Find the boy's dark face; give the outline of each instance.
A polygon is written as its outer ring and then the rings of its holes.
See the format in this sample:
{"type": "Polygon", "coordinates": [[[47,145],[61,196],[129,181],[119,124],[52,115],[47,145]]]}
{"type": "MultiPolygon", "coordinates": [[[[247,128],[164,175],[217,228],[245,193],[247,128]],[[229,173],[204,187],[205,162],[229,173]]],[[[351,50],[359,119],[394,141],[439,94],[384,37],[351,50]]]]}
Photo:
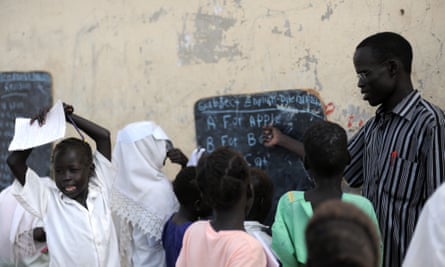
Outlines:
{"type": "Polygon", "coordinates": [[[86,194],[88,188],[89,178],[93,172],[92,164],[87,164],[86,155],[77,149],[65,149],[60,151],[57,151],[54,157],[53,169],[55,181],[58,188],[64,194],[69,197],[80,202],[85,200],[86,194]]]}
{"type": "Polygon", "coordinates": [[[395,83],[394,78],[390,75],[387,62],[378,62],[375,57],[371,48],[367,47],[363,47],[357,49],[354,55],[353,62],[358,78],[358,86],[361,90],[364,100],[368,101],[371,106],[376,106],[381,104],[385,105],[385,103],[390,102],[395,90],[395,83]]]}

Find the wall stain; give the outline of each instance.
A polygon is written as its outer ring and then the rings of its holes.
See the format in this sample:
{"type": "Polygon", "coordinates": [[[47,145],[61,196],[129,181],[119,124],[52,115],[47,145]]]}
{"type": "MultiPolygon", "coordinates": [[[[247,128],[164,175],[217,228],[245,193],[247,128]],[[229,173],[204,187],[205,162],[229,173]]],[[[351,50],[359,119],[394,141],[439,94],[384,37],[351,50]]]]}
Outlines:
{"type": "Polygon", "coordinates": [[[276,26],[272,29],[272,33],[275,34],[282,34],[287,37],[293,37],[291,32],[290,23],[288,19],[286,19],[283,26],[284,29],[282,30],[279,29],[278,26],[276,26]]]}
{"type": "Polygon", "coordinates": [[[323,90],[323,86],[320,81],[318,75],[318,59],[315,55],[311,54],[310,49],[305,49],[307,55],[306,55],[297,59],[297,64],[305,69],[303,70],[307,72],[313,69],[314,76],[315,82],[315,88],[317,88],[317,90],[321,91],[323,90]]]}
{"type": "Polygon", "coordinates": [[[371,114],[366,110],[362,109],[360,106],[356,105],[349,105],[347,108],[342,110],[342,119],[338,120],[340,121],[345,121],[346,123],[346,130],[350,133],[354,133],[364,125],[369,118],[373,116],[373,114],[371,114]]]}
{"type": "Polygon", "coordinates": [[[325,14],[322,15],[321,18],[322,21],[327,20],[329,20],[330,17],[333,13],[333,8],[332,10],[331,4],[328,4],[326,8],[327,8],[325,14]]]}
{"type": "Polygon", "coordinates": [[[152,14],[149,18],[149,22],[151,23],[156,22],[158,21],[160,17],[167,14],[167,11],[166,11],[162,8],[152,14]]]}
{"type": "Polygon", "coordinates": [[[237,43],[230,44],[225,44],[226,39],[225,35],[228,30],[236,24],[237,20],[233,18],[222,17],[218,15],[204,14],[199,9],[198,13],[194,14],[194,23],[195,31],[191,32],[187,30],[187,17],[183,19],[183,28],[182,32],[178,34],[178,49],[179,65],[184,65],[204,63],[218,63],[222,58],[231,61],[235,58],[241,57],[242,53],[237,43]]]}

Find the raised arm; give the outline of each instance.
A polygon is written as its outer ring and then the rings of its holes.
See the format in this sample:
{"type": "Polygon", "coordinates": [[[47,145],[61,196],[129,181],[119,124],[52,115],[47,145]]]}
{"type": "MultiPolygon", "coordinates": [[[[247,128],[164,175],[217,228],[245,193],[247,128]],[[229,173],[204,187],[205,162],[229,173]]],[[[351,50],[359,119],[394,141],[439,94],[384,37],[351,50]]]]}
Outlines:
{"type": "Polygon", "coordinates": [[[73,107],[64,103],[65,114],[67,122],[72,123],[69,117],[71,117],[74,122],[80,130],[81,130],[85,133],[95,141],[97,150],[109,160],[111,161],[111,139],[109,130],[106,129],[99,125],[80,116],[73,113],[74,111],[73,107]]]}
{"type": "Polygon", "coordinates": [[[167,156],[173,164],[174,163],[181,165],[182,168],[185,168],[187,164],[188,160],[187,156],[179,149],[177,148],[172,148],[167,152],[167,156]]]}
{"type": "Polygon", "coordinates": [[[26,163],[26,161],[32,151],[32,149],[26,149],[28,150],[18,151],[12,151],[9,155],[7,159],[7,163],[12,172],[17,180],[19,181],[22,186],[24,185],[26,180],[25,178],[28,167],[26,163]]]}
{"type": "Polygon", "coordinates": [[[267,126],[264,126],[263,129],[264,143],[263,141],[264,146],[268,147],[272,147],[276,145],[280,146],[296,154],[302,158],[306,155],[305,154],[303,143],[289,136],[284,134],[277,128],[271,125],[267,126]]]}

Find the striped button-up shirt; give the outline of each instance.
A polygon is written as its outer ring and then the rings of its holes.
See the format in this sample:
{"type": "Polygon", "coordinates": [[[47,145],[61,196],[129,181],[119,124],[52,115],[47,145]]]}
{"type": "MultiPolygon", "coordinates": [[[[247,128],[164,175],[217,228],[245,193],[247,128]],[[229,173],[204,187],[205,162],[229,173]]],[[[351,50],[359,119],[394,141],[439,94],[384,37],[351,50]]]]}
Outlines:
{"type": "Polygon", "coordinates": [[[345,178],[352,187],[363,186],[363,195],[373,202],[379,222],[384,243],[384,266],[400,266],[414,231],[421,210],[426,200],[445,179],[445,118],[442,110],[423,99],[417,91],[414,91],[407,96],[390,112],[385,113],[379,108],[375,116],[368,121],[349,142],[349,149],[352,159],[351,163],[345,171],[345,178]]]}

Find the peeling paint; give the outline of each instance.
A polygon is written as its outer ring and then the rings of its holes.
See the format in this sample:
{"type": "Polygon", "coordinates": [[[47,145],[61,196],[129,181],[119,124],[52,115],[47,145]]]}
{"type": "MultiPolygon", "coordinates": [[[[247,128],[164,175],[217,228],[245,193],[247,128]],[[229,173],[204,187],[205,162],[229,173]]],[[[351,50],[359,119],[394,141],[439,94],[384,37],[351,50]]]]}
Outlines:
{"type": "Polygon", "coordinates": [[[186,19],[184,19],[184,23],[183,32],[178,34],[178,55],[180,62],[177,64],[182,65],[205,63],[215,63],[224,58],[230,61],[242,55],[239,44],[235,43],[230,45],[224,44],[225,38],[224,36],[228,29],[234,26],[237,21],[233,18],[228,18],[216,15],[203,14],[200,10],[194,17],[195,32],[188,32],[186,29],[186,19]]]}
{"type": "Polygon", "coordinates": [[[313,70],[315,82],[315,86],[319,91],[323,90],[323,87],[319,79],[318,74],[318,58],[314,55],[310,53],[310,49],[306,49],[305,52],[306,50],[307,55],[298,59],[297,62],[298,65],[304,67],[304,71],[308,71],[309,72],[312,68],[313,70]]]}
{"type": "Polygon", "coordinates": [[[336,108],[334,103],[331,102],[327,104],[326,103],[325,108],[324,106],[326,116],[328,116],[332,114],[335,110],[335,108],[336,108]]]}
{"type": "Polygon", "coordinates": [[[416,89],[420,91],[422,91],[424,88],[424,81],[419,79],[418,81],[417,79],[417,84],[418,84],[416,89]]]}
{"type": "Polygon", "coordinates": [[[290,25],[290,23],[288,19],[286,19],[285,22],[284,26],[286,30],[284,33],[284,35],[288,37],[292,37],[290,25]]]}
{"type": "Polygon", "coordinates": [[[217,15],[221,14],[223,11],[223,9],[220,5],[216,4],[214,8],[214,14],[217,15]]]}
{"type": "Polygon", "coordinates": [[[168,13],[162,8],[160,9],[154,13],[149,17],[149,21],[150,23],[157,22],[161,16],[165,15],[168,13]]]}
{"type": "Polygon", "coordinates": [[[322,15],[321,18],[322,21],[327,20],[329,20],[330,16],[333,14],[333,10],[330,3],[329,5],[328,3],[327,8],[325,14],[322,15]]]}
{"type": "Polygon", "coordinates": [[[283,34],[283,35],[288,37],[292,37],[291,31],[290,24],[289,20],[286,19],[283,26],[284,28],[284,30],[281,30],[277,27],[279,26],[274,26],[273,30],[272,28],[272,33],[275,34],[283,34]]]}
{"type": "Polygon", "coordinates": [[[355,105],[349,105],[346,109],[342,110],[342,117],[344,117],[339,120],[346,122],[346,130],[350,133],[354,133],[365,124],[366,121],[374,115],[370,113],[359,106],[355,105]]]}

